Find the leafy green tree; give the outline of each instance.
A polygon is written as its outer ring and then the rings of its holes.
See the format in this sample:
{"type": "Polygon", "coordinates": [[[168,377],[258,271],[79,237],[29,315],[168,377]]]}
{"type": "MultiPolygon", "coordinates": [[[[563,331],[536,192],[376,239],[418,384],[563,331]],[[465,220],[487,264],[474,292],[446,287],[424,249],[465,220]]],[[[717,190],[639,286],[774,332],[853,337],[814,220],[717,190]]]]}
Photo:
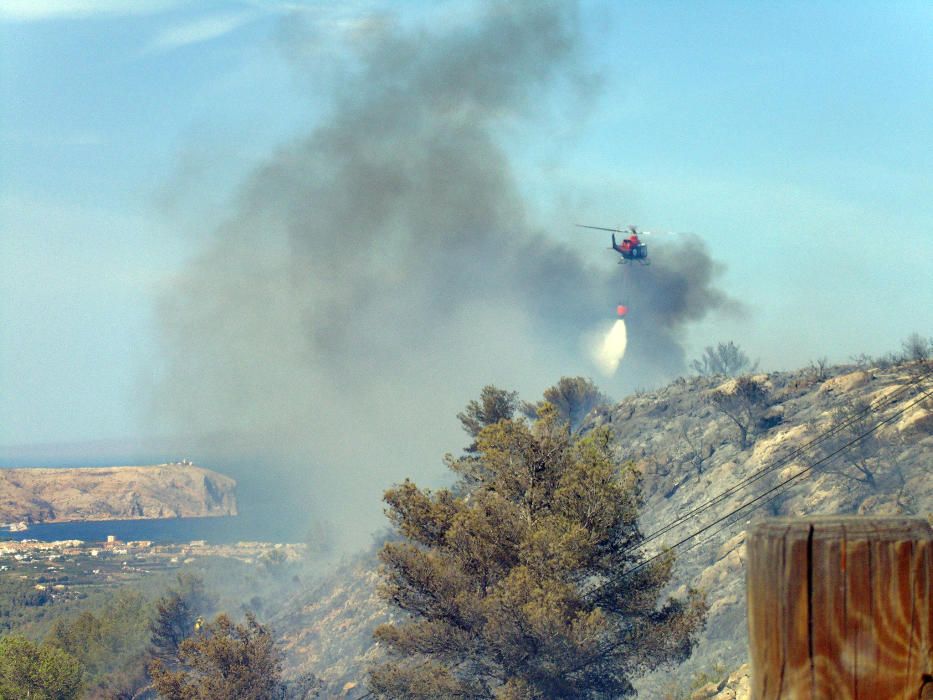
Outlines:
{"type": "Polygon", "coordinates": [[[333,525],[330,521],[317,518],[313,518],[310,523],[304,537],[304,541],[307,547],[307,556],[313,558],[326,558],[334,553],[335,530],[333,525]]]}
{"type": "Polygon", "coordinates": [[[180,644],[193,633],[197,620],[197,616],[193,614],[184,600],[177,592],[173,591],[159,599],[156,604],[156,614],[150,625],[151,637],[151,655],[155,658],[159,659],[168,664],[173,665],[177,662],[180,644]]]}
{"type": "Polygon", "coordinates": [[[477,450],[475,439],[485,427],[495,424],[501,420],[508,420],[513,417],[517,408],[517,392],[503,390],[491,385],[486,385],[481,391],[480,399],[470,401],[464,411],[456,415],[467,433],[475,440],[466,450],[471,453],[477,450]]]}
{"type": "Polygon", "coordinates": [[[299,694],[294,692],[281,680],[282,660],[269,629],[259,623],[251,613],[247,613],[245,624],[235,624],[226,614],[220,614],[213,622],[207,623],[193,636],[183,641],[179,647],[179,664],[176,670],[170,669],[159,659],[153,660],[150,669],[153,685],[160,698],[167,700],[278,700],[285,698],[298,698],[313,697],[315,689],[313,682],[302,686],[299,694]]]}
{"type": "Polygon", "coordinates": [[[94,666],[105,654],[105,644],[103,638],[102,621],[92,611],[85,611],[74,617],[65,617],[57,619],[45,639],[47,643],[68,653],[81,661],[85,667],[94,666]]]}
{"type": "Polygon", "coordinates": [[[872,431],[876,417],[869,402],[863,399],[845,399],[832,410],[830,422],[830,428],[835,431],[824,443],[823,450],[824,456],[832,455],[841,449],[838,455],[819,464],[819,472],[834,474],[872,489],[877,489],[877,455],[879,448],[879,440],[877,432],[872,431]]]}
{"type": "Polygon", "coordinates": [[[524,403],[523,412],[530,418],[534,419],[538,417],[538,411],[546,402],[555,408],[560,419],[566,423],[573,432],[580,430],[590,412],[597,408],[608,404],[611,400],[603,394],[592,380],[587,378],[579,377],[562,377],[557,384],[543,391],[544,401],[537,404],[524,403]]]}
{"type": "Polygon", "coordinates": [[[906,361],[911,362],[925,362],[933,353],[933,338],[924,338],[919,333],[915,332],[902,342],[903,355],[906,361]]]}
{"type": "Polygon", "coordinates": [[[207,617],[217,608],[217,599],[213,594],[207,591],[203,578],[195,573],[181,572],[176,575],[176,586],[171,590],[179,595],[194,615],[207,617]]]}
{"type": "Polygon", "coordinates": [[[33,581],[14,579],[4,579],[3,584],[0,588],[0,632],[12,631],[41,617],[44,611],[44,607],[53,600],[49,591],[36,589],[33,581]]]}
{"type": "Polygon", "coordinates": [[[717,347],[707,346],[701,358],[692,361],[690,366],[696,372],[702,376],[724,375],[729,376],[736,376],[748,372],[754,372],[758,366],[758,361],[752,363],[749,358],[732,340],[727,343],[718,343],[717,347]]]}
{"type": "Polygon", "coordinates": [[[458,491],[470,490],[489,476],[477,454],[479,448],[476,439],[485,427],[497,424],[499,421],[512,419],[518,408],[518,392],[504,390],[492,385],[486,385],[481,391],[480,400],[470,400],[465,410],[456,415],[463,429],[473,440],[465,449],[465,455],[457,459],[449,454],[445,455],[444,462],[452,470],[460,475],[460,482],[457,487],[458,491]]]}
{"type": "Polygon", "coordinates": [[[80,663],[66,652],[47,644],[38,645],[21,636],[13,635],[0,639],[0,700],[21,700],[25,698],[32,700],[72,700],[79,697],[82,687],[83,670],[80,663]]]}
{"type": "Polygon", "coordinates": [[[641,500],[637,473],[631,464],[620,464],[614,456],[609,429],[603,427],[583,436],[572,433],[554,405],[545,402],[537,408],[538,419],[531,425],[521,420],[503,420],[483,428],[477,436],[477,453],[466,458],[481,462],[484,478],[463,489],[427,491],[408,481],[386,492],[387,514],[401,538],[385,544],[381,554],[385,597],[405,614],[399,621],[378,627],[375,637],[389,649],[390,661],[371,670],[370,685],[376,697],[397,699],[458,698],[494,698],[521,700],[617,698],[634,694],[631,679],[644,671],[687,658],[706,610],[700,595],[692,591],[686,600],[667,599],[659,608],[659,595],[670,579],[673,557],[669,554],[632,571],[641,559],[632,549],[643,540],[636,521],[641,500]]]}
{"type": "Polygon", "coordinates": [[[179,573],[177,579],[177,586],[156,602],[156,612],[150,626],[152,648],[151,655],[171,667],[177,660],[179,648],[182,642],[193,634],[199,619],[203,619],[213,611],[215,604],[213,597],[206,593],[203,581],[199,576],[187,573],[179,573]]]}
{"type": "Polygon", "coordinates": [[[74,617],[65,616],[56,620],[45,639],[46,643],[68,653],[78,660],[85,669],[87,690],[95,698],[131,696],[146,684],[147,645],[149,641],[149,621],[152,609],[146,597],[134,590],[121,590],[111,599],[106,607],[95,611],[87,610],[74,617]]]}
{"type": "Polygon", "coordinates": [[[709,397],[710,404],[733,422],[739,430],[741,449],[747,448],[749,444],[749,434],[756,432],[759,423],[769,405],[770,393],[763,383],[748,377],[738,377],[731,387],[715,390],[709,397]]]}
{"type": "Polygon", "coordinates": [[[282,549],[273,549],[264,555],[260,559],[268,571],[279,572],[286,564],[288,559],[286,552],[282,549]]]}

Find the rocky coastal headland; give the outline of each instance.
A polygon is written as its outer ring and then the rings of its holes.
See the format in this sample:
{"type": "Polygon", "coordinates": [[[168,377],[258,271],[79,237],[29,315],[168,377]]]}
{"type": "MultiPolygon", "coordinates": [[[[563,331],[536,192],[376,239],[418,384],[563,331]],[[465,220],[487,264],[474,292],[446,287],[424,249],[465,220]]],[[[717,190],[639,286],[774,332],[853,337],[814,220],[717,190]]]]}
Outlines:
{"type": "Polygon", "coordinates": [[[95,520],[114,520],[224,516],[237,515],[236,484],[235,479],[185,461],[158,465],[73,468],[26,468],[0,469],[0,523],[42,523],[95,520]]]}

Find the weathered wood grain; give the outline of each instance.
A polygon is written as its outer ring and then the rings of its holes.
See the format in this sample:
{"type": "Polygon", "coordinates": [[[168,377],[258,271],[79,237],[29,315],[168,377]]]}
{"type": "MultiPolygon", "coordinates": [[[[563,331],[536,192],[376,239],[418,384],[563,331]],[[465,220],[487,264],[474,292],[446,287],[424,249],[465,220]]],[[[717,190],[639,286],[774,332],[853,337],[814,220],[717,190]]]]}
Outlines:
{"type": "Polygon", "coordinates": [[[758,523],[749,534],[747,567],[749,640],[752,669],[752,697],[756,700],[915,700],[933,692],[933,605],[930,600],[933,583],[933,534],[928,523],[921,519],[891,518],[822,517],[807,519],[776,518],[758,523]]]}

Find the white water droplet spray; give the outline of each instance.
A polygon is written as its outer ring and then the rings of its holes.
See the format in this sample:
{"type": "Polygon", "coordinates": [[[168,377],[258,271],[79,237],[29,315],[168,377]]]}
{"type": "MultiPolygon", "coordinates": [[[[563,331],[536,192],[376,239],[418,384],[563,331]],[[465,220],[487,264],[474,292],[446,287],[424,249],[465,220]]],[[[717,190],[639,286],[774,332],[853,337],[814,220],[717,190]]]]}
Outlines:
{"type": "Polygon", "coordinates": [[[602,339],[597,339],[592,350],[592,357],[596,364],[605,375],[610,376],[614,374],[625,354],[627,343],[627,331],[624,319],[616,320],[602,339]]]}

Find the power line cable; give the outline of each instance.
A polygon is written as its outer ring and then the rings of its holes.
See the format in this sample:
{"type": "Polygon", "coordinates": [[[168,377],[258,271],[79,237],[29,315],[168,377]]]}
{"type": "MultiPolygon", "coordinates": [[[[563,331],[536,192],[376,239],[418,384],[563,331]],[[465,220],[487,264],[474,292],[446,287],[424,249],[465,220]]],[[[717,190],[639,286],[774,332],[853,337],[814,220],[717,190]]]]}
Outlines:
{"type": "MultiPolygon", "coordinates": [[[[655,560],[676,549],[682,545],[718,524],[729,519],[758,501],[781,489],[788,490],[792,482],[810,472],[820,464],[833,458],[853,445],[879,429],[884,425],[891,422],[911,408],[933,395],[933,389],[921,393],[920,397],[895,412],[890,416],[880,421],[864,432],[858,435],[834,451],[755,498],[745,503],[724,516],[684,538],[672,546],[669,550],[660,552],[620,575],[620,579],[628,576],[642,569],[655,560]]],[[[728,525],[724,525],[718,529],[707,538],[701,541],[696,542],[683,552],[689,551],[700,544],[710,540],[728,525]]],[[[590,595],[607,586],[611,582],[605,582],[591,591],[590,595]]],[[[754,507],[759,507],[781,495],[782,491],[754,507]]],[[[609,653],[619,646],[622,642],[615,642],[605,652],[609,653]]]]}
{"type": "Polygon", "coordinates": [[[747,477],[723,492],[704,503],[679,516],[673,521],[645,537],[642,541],[629,549],[634,550],[653,540],[689,519],[721,501],[778,468],[783,466],[810,449],[848,427],[863,417],[863,415],[883,408],[885,403],[890,404],[899,400],[899,394],[909,391],[915,385],[933,373],[929,371],[917,379],[903,386],[891,395],[882,398],[876,406],[866,406],[843,422],[825,431],[792,451],[772,464],[747,477]]]}
{"type": "Polygon", "coordinates": [[[801,455],[849,427],[866,416],[897,402],[903,393],[908,393],[925,379],[933,374],[933,370],[924,373],[906,384],[891,394],[880,399],[876,405],[868,405],[837,425],[833,426],[774,462],[740,481],[714,497],[684,513],[623,551],[624,555],[640,549],[650,542],[692,519],[777,469],[788,464],[801,455]]]}
{"type": "MultiPolygon", "coordinates": [[[[727,522],[712,532],[706,537],[700,540],[697,540],[685,549],[681,550],[680,555],[686,554],[694,549],[712,541],[719,533],[733,526],[739,519],[733,515],[732,518],[736,518],[731,522],[727,522]]],[[[755,510],[764,506],[783,495],[788,490],[793,487],[789,486],[782,491],[776,493],[757,505],[751,510],[755,510]]]]}
{"type": "Polygon", "coordinates": [[[933,389],[921,393],[920,397],[903,407],[887,418],[878,422],[868,430],[858,435],[837,449],[768,490],[677,542],[667,550],[656,554],[621,574],[621,578],[627,576],[645,567],[653,561],[678,548],[690,540],[745,509],[771,494],[781,489],[815,469],[819,465],[831,459],[901,415],[909,409],[933,395],[933,389]]]}

